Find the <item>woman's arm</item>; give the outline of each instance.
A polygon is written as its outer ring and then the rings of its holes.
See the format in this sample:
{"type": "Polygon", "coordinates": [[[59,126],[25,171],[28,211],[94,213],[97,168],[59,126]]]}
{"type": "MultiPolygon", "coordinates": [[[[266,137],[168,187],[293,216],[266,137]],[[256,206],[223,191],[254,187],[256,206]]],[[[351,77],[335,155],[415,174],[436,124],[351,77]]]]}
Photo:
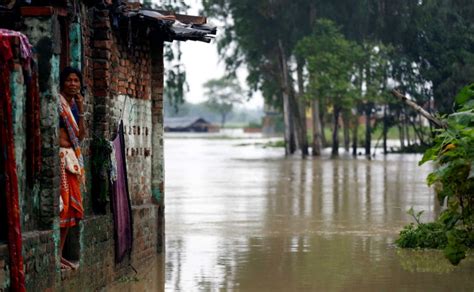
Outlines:
{"type": "Polygon", "coordinates": [[[82,141],[84,138],[86,134],[85,132],[84,121],[84,115],[83,96],[79,94],[77,96],[76,94],[75,100],[78,108],[79,114],[79,122],[78,120],[79,133],[78,137],[79,141],[82,141]]]}

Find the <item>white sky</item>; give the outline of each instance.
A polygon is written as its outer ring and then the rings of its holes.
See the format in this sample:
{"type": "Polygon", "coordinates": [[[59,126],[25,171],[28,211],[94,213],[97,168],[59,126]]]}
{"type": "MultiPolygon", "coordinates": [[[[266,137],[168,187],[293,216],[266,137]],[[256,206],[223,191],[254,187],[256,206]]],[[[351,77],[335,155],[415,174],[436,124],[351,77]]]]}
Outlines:
{"type": "MultiPolygon", "coordinates": [[[[205,101],[203,85],[208,80],[222,77],[225,73],[224,63],[219,61],[216,42],[207,43],[195,41],[180,42],[182,53],[182,61],[185,67],[187,76],[187,81],[189,85],[189,90],[186,94],[185,100],[194,103],[205,101]]],[[[252,99],[243,105],[247,108],[252,108],[263,107],[263,99],[259,93],[254,93],[252,99]]],[[[185,1],[191,8],[186,12],[190,15],[199,15],[199,10],[202,7],[201,0],[187,0],[185,1]]],[[[242,87],[247,88],[245,81],[247,75],[246,70],[241,69],[238,73],[238,77],[242,87]]],[[[217,39],[224,28],[218,26],[217,31],[217,39]]],[[[216,25],[216,21],[208,19],[209,23],[216,25]]],[[[159,4],[160,0],[154,0],[154,2],[159,4]]]]}

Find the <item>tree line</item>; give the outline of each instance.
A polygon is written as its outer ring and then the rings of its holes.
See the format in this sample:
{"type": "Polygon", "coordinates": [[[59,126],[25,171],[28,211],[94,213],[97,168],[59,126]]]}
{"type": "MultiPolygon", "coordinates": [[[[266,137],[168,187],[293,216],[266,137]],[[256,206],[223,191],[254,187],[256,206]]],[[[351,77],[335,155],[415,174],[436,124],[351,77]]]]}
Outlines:
{"type": "Polygon", "coordinates": [[[396,88],[432,113],[449,114],[455,110],[453,99],[461,87],[474,81],[474,2],[466,0],[321,0],[317,1],[305,0],[294,1],[286,0],[203,0],[205,14],[216,18],[224,25],[218,44],[218,49],[224,60],[230,76],[240,66],[245,65],[249,73],[247,81],[251,89],[261,91],[267,104],[282,112],[285,126],[285,152],[290,155],[300,149],[303,156],[309,155],[310,142],[313,155],[320,155],[322,147],[332,146],[332,154],[337,156],[340,143],[348,152],[351,145],[353,154],[357,151],[360,128],[365,128],[364,142],[365,154],[370,155],[373,127],[381,127],[384,151],[388,152],[387,135],[390,128],[398,128],[401,148],[408,148],[414,144],[429,145],[432,139],[432,130],[424,125],[420,115],[390,96],[390,88],[396,88]],[[306,109],[311,107],[312,133],[308,138],[306,126],[306,109]],[[331,138],[326,137],[324,129],[331,127],[331,138]],[[365,121],[365,127],[360,127],[360,121],[365,121]],[[339,143],[339,136],[343,136],[343,142],[339,143]]]}

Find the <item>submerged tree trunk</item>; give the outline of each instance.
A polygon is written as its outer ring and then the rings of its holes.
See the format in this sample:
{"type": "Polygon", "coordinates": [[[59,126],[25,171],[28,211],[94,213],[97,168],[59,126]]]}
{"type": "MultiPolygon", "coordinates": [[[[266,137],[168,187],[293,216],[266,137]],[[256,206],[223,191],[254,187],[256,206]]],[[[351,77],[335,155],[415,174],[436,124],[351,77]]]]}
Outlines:
{"type": "Polygon", "coordinates": [[[322,133],[320,117],[319,100],[317,99],[313,99],[312,102],[312,114],[313,132],[313,136],[312,155],[315,156],[320,156],[321,154],[322,144],[322,140],[321,131],[322,133]]]}
{"type": "Polygon", "coordinates": [[[408,132],[408,115],[406,109],[404,105],[402,116],[403,114],[402,124],[403,132],[403,136],[405,139],[406,145],[404,146],[409,147],[410,147],[411,142],[410,141],[410,135],[408,132]]]}
{"type": "Polygon", "coordinates": [[[344,146],[345,152],[349,152],[350,144],[350,113],[348,110],[344,110],[343,113],[342,118],[343,122],[343,126],[344,146]]]}
{"type": "Polygon", "coordinates": [[[400,123],[398,126],[399,132],[400,148],[400,149],[402,152],[405,148],[405,142],[404,129],[402,125],[400,123]]]}
{"type": "MultiPolygon", "coordinates": [[[[295,125],[294,119],[290,113],[290,148],[292,155],[297,150],[299,146],[298,141],[297,133],[295,125]]],[[[291,106],[290,107],[291,109],[291,106]]],[[[291,111],[290,112],[291,114],[291,111]]]]}
{"type": "Polygon", "coordinates": [[[340,108],[336,106],[335,108],[334,106],[334,116],[333,125],[332,144],[332,156],[338,156],[339,142],[338,132],[339,126],[339,120],[340,108]]]}
{"type": "Polygon", "coordinates": [[[294,143],[294,139],[292,142],[292,136],[291,116],[289,98],[288,76],[287,73],[287,61],[284,53],[283,46],[281,40],[278,41],[279,49],[279,57],[281,72],[281,83],[283,102],[284,129],[285,145],[285,154],[288,155],[293,154],[295,150],[292,146],[294,143]]]}
{"type": "Polygon", "coordinates": [[[366,125],[365,144],[365,155],[370,156],[371,152],[371,119],[372,105],[369,103],[368,102],[365,106],[366,125]]]}
{"type": "Polygon", "coordinates": [[[388,105],[385,105],[384,107],[383,120],[383,150],[385,155],[388,153],[387,144],[388,123],[388,118],[387,111],[388,105]]]}
{"type": "Polygon", "coordinates": [[[358,139],[358,135],[359,123],[358,114],[356,113],[353,118],[353,123],[354,123],[353,127],[352,140],[352,154],[353,156],[357,156],[358,139]]]}
{"type": "Polygon", "coordinates": [[[405,117],[404,121],[405,135],[407,143],[407,146],[410,147],[412,143],[411,144],[411,140],[409,130],[409,116],[407,112],[405,110],[405,117]]]}
{"type": "Polygon", "coordinates": [[[325,132],[326,123],[325,122],[325,116],[324,111],[326,107],[322,100],[319,101],[319,105],[320,113],[319,111],[320,116],[321,132],[321,142],[323,147],[327,147],[329,143],[328,144],[325,132]]]}
{"type": "Polygon", "coordinates": [[[221,128],[224,128],[224,126],[226,122],[226,114],[223,113],[221,116],[221,128]]]}
{"type": "Polygon", "coordinates": [[[397,113],[398,121],[397,126],[399,131],[400,149],[402,152],[405,148],[405,140],[403,124],[401,109],[399,110],[398,111],[398,115],[397,113]]]}
{"type": "Polygon", "coordinates": [[[289,151],[291,151],[287,154],[293,154],[297,149],[297,145],[296,140],[297,142],[295,130],[294,123],[291,117],[291,113],[290,115],[289,126],[289,138],[288,143],[289,151]]]}
{"type": "MultiPolygon", "coordinates": [[[[354,122],[353,135],[352,154],[353,156],[357,156],[358,140],[358,135],[359,125],[360,127],[359,119],[361,112],[361,104],[357,103],[357,104],[354,111],[354,122]]],[[[364,66],[361,62],[358,66],[358,89],[360,93],[360,96],[363,96],[363,86],[364,70],[364,66]]]]}
{"type": "MultiPolygon", "coordinates": [[[[372,103],[369,99],[365,104],[364,106],[366,121],[365,145],[365,155],[369,157],[371,153],[371,119],[372,103]]],[[[371,64],[370,59],[365,65],[366,81],[367,93],[365,94],[369,95],[370,90],[369,89],[372,85],[372,79],[371,64]]],[[[367,97],[371,98],[371,95],[367,97]]]]}
{"type": "Polygon", "coordinates": [[[308,145],[305,131],[303,129],[301,113],[295,92],[292,86],[293,86],[289,81],[290,89],[290,93],[289,97],[290,105],[291,121],[293,122],[295,137],[297,144],[297,149],[301,149],[303,158],[308,155],[308,145]]]}
{"type": "Polygon", "coordinates": [[[300,145],[303,158],[309,154],[308,149],[308,140],[307,133],[308,131],[306,123],[306,104],[304,96],[304,81],[303,74],[304,60],[298,59],[297,62],[297,67],[298,89],[299,92],[298,97],[298,106],[300,115],[301,129],[302,135],[300,145]]]}
{"type": "MultiPolygon", "coordinates": [[[[320,111],[320,98],[313,95],[311,102],[312,121],[313,131],[312,156],[320,156],[322,148],[322,139],[323,129],[321,124],[320,111]]],[[[316,6],[314,2],[310,2],[309,17],[311,28],[315,23],[317,15],[316,6]]]]}

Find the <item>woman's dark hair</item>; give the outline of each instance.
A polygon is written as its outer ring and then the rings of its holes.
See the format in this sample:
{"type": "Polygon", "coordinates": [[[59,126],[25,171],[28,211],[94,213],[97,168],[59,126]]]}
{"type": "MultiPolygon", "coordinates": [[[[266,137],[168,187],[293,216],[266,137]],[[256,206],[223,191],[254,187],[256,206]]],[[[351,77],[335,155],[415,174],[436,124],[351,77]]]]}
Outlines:
{"type": "Polygon", "coordinates": [[[79,69],[73,67],[69,67],[69,66],[64,68],[60,75],[60,88],[62,91],[65,82],[69,75],[72,74],[76,74],[80,80],[81,88],[81,90],[83,86],[83,82],[82,75],[79,69]]]}

